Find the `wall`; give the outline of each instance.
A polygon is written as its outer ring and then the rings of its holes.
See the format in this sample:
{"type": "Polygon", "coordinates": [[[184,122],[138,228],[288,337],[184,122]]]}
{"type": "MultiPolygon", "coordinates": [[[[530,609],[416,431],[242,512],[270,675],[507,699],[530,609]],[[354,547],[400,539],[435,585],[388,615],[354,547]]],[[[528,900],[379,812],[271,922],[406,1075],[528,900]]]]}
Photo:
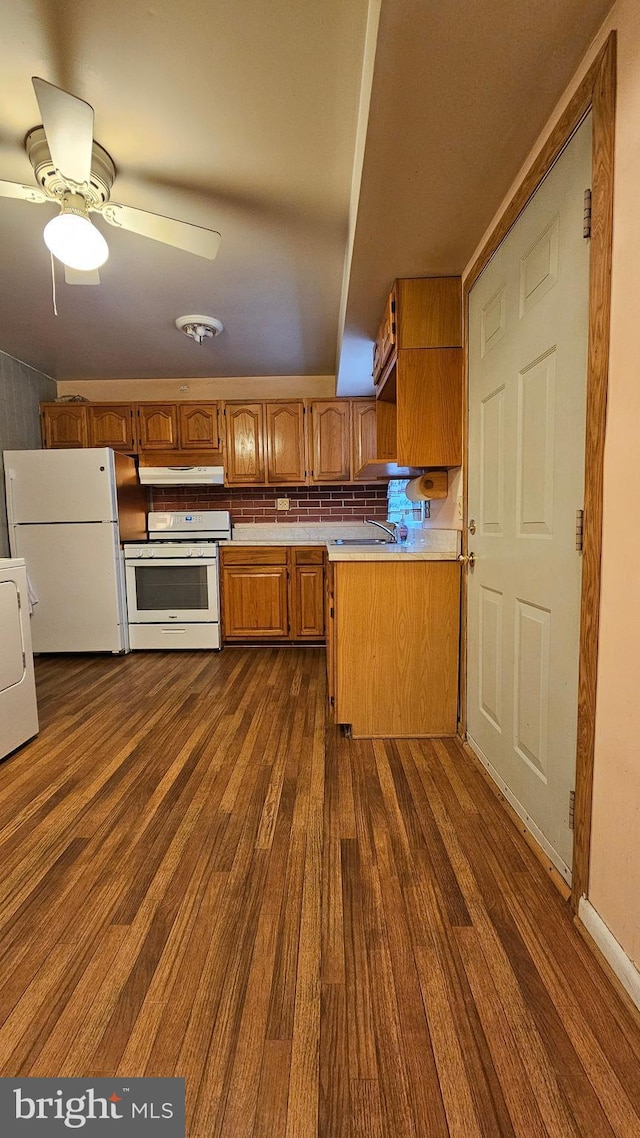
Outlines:
{"type": "Polygon", "coordinates": [[[640,179],[640,6],[636,0],[617,0],[570,87],[541,136],[470,262],[469,267],[535,154],[611,30],[618,30],[618,76],[615,166],[614,231],[609,398],[606,434],[602,577],[591,864],[589,901],[629,958],[640,966],[640,656],[640,527],[637,523],[637,444],[640,419],[640,383],[638,375],[638,312],[640,308],[640,212],[637,207],[640,179]]]}
{"type": "Polygon", "coordinates": [[[233,523],[302,524],[312,522],[344,521],[356,523],[367,518],[385,521],[387,512],[386,484],[372,486],[326,486],[247,488],[202,487],[198,488],[180,487],[157,489],[153,490],[153,508],[157,510],[176,510],[180,511],[210,509],[230,510],[233,523]],[[276,511],[276,498],[288,497],[291,508],[288,512],[276,511]]]}
{"type": "Polygon", "coordinates": [[[39,411],[39,402],[56,397],[56,386],[53,380],[23,363],[0,351],[0,483],[2,487],[0,494],[0,556],[7,556],[9,552],[6,516],[4,501],[4,476],[2,466],[2,451],[12,449],[35,449],[41,446],[39,411]]]}
{"type": "Polygon", "coordinates": [[[259,376],[255,377],[235,377],[200,379],[121,379],[58,381],[58,395],[80,394],[91,400],[109,401],[141,401],[183,399],[203,400],[222,399],[232,399],[331,398],[335,396],[335,376],[259,376]],[[187,391],[179,390],[186,385],[187,391]]]}

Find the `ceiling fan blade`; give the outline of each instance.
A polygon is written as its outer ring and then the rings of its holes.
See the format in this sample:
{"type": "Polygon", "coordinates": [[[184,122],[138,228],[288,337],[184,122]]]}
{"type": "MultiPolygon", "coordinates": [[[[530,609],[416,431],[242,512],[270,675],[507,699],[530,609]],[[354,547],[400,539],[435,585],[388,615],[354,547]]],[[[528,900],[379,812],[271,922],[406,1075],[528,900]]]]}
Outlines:
{"type": "Polygon", "coordinates": [[[99,211],[106,221],[110,224],[210,260],[216,258],[221,238],[219,232],[131,207],[110,202],[99,211]]]}
{"type": "Polygon", "coordinates": [[[38,77],[33,77],[32,81],[53,163],[65,179],[81,185],[90,181],[93,136],[94,110],[88,103],[38,77]]]}
{"type": "Polygon", "coordinates": [[[66,265],[64,266],[65,278],[65,282],[70,285],[100,285],[100,278],[98,270],[81,271],[74,269],[66,265]]]}
{"type": "Polygon", "coordinates": [[[0,197],[14,198],[28,201],[39,204],[47,202],[49,200],[45,194],[34,186],[29,186],[18,183],[0,180],[0,197]]]}

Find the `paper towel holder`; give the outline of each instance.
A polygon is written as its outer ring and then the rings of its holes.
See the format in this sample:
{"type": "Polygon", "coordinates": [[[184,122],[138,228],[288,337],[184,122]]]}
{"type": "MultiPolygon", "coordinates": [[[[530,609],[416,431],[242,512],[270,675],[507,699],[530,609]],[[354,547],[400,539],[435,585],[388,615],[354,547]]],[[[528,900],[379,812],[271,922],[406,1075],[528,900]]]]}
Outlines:
{"type": "Polygon", "coordinates": [[[444,469],[427,470],[421,475],[411,480],[405,488],[405,494],[410,501],[420,501],[446,498],[448,494],[448,471],[444,469]]]}

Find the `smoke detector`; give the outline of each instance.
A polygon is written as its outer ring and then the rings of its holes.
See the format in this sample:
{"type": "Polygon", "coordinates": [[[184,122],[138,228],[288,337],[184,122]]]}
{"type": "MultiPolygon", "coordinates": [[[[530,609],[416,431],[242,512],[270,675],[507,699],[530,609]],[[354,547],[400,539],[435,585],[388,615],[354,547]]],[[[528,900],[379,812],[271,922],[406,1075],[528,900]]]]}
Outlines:
{"type": "Polygon", "coordinates": [[[203,343],[205,339],[212,338],[220,334],[223,330],[223,323],[218,319],[204,315],[186,315],[176,319],[175,324],[179,330],[199,344],[203,343]]]}

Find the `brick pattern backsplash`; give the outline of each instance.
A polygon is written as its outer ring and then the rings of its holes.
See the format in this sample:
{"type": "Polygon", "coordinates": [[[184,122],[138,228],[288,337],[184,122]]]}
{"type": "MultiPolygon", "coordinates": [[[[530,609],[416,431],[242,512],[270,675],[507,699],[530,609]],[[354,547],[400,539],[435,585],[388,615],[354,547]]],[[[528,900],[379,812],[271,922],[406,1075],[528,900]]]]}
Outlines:
{"type": "Polygon", "coordinates": [[[329,521],[358,522],[366,517],[384,521],[387,515],[386,485],[282,487],[247,487],[237,488],[211,487],[189,487],[157,488],[153,490],[153,510],[182,511],[212,509],[229,510],[233,522],[244,524],[255,523],[279,523],[300,524],[329,521]],[[276,511],[276,498],[289,498],[290,511],[276,511]]]}

